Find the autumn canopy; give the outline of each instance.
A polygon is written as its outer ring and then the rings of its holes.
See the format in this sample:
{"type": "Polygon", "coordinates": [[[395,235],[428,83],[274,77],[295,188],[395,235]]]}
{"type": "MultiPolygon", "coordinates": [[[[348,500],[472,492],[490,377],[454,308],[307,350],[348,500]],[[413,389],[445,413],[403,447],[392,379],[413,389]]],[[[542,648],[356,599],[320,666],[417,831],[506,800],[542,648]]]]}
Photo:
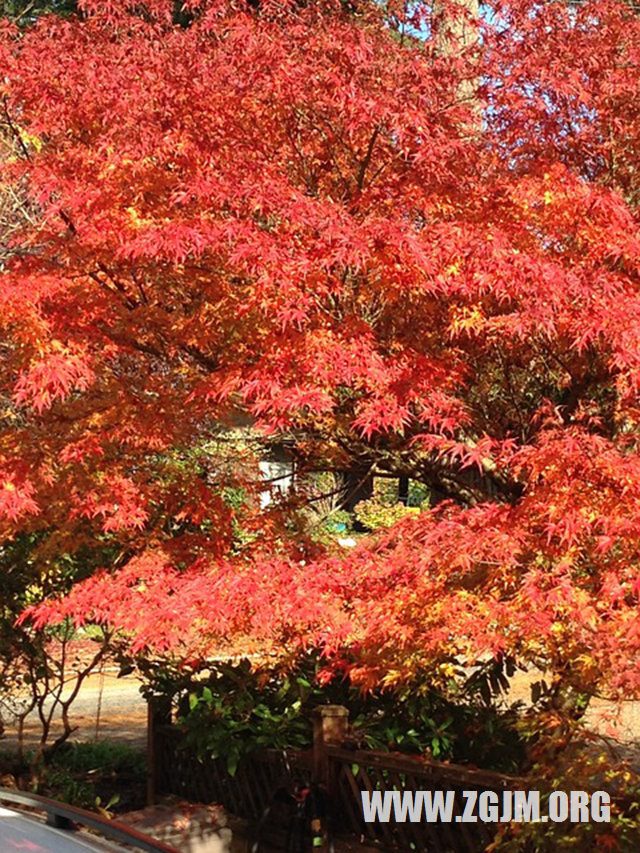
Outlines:
{"type": "Polygon", "coordinates": [[[99,570],[32,614],[36,621],[95,621],[124,630],[133,647],[195,659],[222,648],[284,655],[311,644],[366,683],[407,679],[418,669],[508,654],[610,694],[640,692],[640,235],[637,222],[640,193],[640,17],[625,3],[497,2],[474,19],[466,6],[388,8],[375,4],[194,2],[175,24],[173,2],[87,2],[80,17],[46,16],[24,30],[5,24],[0,35],[1,190],[15,202],[2,213],[0,491],[1,538],[32,534],[40,573],[54,572],[62,554],[89,554],[99,570]],[[424,482],[438,501],[346,554],[317,543],[302,523],[303,487],[262,509],[256,500],[230,501],[230,487],[250,495],[249,462],[233,465],[220,440],[239,423],[292,448],[298,470],[373,470],[424,482]]]}

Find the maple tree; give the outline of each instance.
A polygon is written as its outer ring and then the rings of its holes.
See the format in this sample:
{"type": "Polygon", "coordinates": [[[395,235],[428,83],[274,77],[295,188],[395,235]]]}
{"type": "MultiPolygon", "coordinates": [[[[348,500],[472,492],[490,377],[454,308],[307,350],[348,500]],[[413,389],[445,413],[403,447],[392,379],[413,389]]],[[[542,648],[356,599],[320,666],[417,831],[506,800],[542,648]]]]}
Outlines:
{"type": "MultiPolygon", "coordinates": [[[[619,3],[497,3],[478,21],[479,37],[456,42],[455,26],[440,50],[429,8],[360,6],[203,3],[190,5],[191,25],[173,26],[173,4],[157,0],[134,9],[115,1],[83,4],[84,21],[46,16],[25,32],[3,24],[0,53],[4,134],[13,142],[0,167],[3,186],[22,189],[36,212],[15,230],[0,281],[3,402],[0,448],[0,534],[40,533],[36,559],[43,572],[59,553],[110,547],[114,559],[66,595],[28,611],[35,624],[96,621],[124,631],[134,651],[169,653],[189,662],[225,648],[282,658],[313,645],[364,685],[399,683],[427,668],[444,680],[462,663],[512,659],[552,671],[562,686],[631,696],[639,689],[640,465],[637,442],[639,365],[638,108],[637,78],[640,25],[632,9],[619,3]],[[270,436],[288,435],[300,469],[380,471],[421,481],[430,488],[435,505],[344,555],[323,552],[295,521],[303,493],[262,510],[248,500],[240,511],[224,497],[230,483],[251,492],[247,466],[231,474],[209,440],[243,417],[270,436]],[[250,536],[234,541],[239,511],[250,536]]],[[[454,3],[444,6],[455,20],[466,12],[454,3]]]]}

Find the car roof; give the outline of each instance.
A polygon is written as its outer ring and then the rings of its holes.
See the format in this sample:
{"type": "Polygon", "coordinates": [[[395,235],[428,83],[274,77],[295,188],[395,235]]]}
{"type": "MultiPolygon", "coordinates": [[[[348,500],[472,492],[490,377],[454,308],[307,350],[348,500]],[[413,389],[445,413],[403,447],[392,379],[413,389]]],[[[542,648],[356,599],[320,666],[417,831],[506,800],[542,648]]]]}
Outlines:
{"type": "Polygon", "coordinates": [[[148,853],[177,853],[175,848],[140,832],[134,828],[70,805],[27,792],[0,788],[0,853],[12,853],[16,850],[32,853],[122,853],[126,850],[134,849],[148,853]],[[98,836],[87,833],[85,828],[97,832],[98,836]],[[39,815],[46,814],[46,820],[33,814],[34,810],[39,815]]]}
{"type": "Polygon", "coordinates": [[[48,825],[42,820],[28,814],[0,806],[0,850],[4,853],[18,853],[71,853],[116,853],[125,849],[102,841],[82,832],[59,829],[48,825]]]}

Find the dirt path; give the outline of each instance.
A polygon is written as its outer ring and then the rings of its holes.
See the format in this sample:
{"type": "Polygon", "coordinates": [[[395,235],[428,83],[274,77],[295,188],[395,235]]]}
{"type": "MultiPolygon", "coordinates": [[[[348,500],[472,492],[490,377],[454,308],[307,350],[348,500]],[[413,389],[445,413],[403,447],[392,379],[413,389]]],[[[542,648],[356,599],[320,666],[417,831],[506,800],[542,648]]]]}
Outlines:
{"type": "MultiPolygon", "coordinates": [[[[141,682],[131,675],[120,679],[107,673],[102,676],[94,675],[87,679],[71,709],[71,720],[78,728],[72,737],[78,740],[94,740],[115,739],[141,746],[146,745],[146,728],[147,714],[146,703],[139,690],[141,682]]],[[[26,720],[25,729],[25,742],[30,745],[36,741],[40,730],[37,715],[34,711],[26,720]]],[[[0,742],[0,748],[8,750],[17,747],[17,737],[15,728],[10,721],[6,721],[5,737],[0,742]]],[[[59,731],[61,727],[54,724],[54,731],[59,731]]],[[[53,719],[59,721],[59,714],[55,714],[53,719]]]]}

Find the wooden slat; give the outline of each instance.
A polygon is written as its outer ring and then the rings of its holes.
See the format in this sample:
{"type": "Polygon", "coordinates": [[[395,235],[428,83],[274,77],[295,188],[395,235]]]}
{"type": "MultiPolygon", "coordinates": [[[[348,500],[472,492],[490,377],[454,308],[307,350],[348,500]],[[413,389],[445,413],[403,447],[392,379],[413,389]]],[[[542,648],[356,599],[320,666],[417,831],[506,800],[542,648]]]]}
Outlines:
{"type": "Polygon", "coordinates": [[[346,811],[349,815],[351,819],[351,830],[354,834],[359,835],[367,834],[371,840],[376,840],[376,835],[372,825],[364,823],[361,810],[361,799],[359,802],[361,787],[356,780],[350,767],[344,764],[341,769],[341,789],[343,793],[343,812],[346,811]]]}
{"type": "MultiPolygon", "coordinates": [[[[331,806],[339,826],[334,827],[338,832],[367,839],[389,853],[481,853],[492,839],[495,828],[490,824],[434,823],[365,823],[362,815],[361,790],[456,790],[455,813],[461,814],[463,789],[485,790],[526,789],[528,783],[516,777],[410,757],[363,750],[353,751],[329,745],[327,752],[332,776],[336,781],[338,801],[331,806]],[[359,767],[355,775],[352,770],[354,764],[359,767]]],[[[292,751],[261,750],[242,761],[233,778],[227,772],[225,762],[212,760],[201,763],[180,746],[184,736],[178,728],[157,727],[155,743],[159,793],[175,793],[204,802],[218,802],[241,817],[256,819],[271,801],[280,785],[290,786],[295,775],[309,776],[313,763],[311,751],[292,751]]]]}
{"type": "MultiPolygon", "coordinates": [[[[358,774],[364,783],[364,790],[374,791],[380,789],[385,790],[384,780],[381,775],[378,768],[371,768],[372,772],[371,778],[365,768],[360,765],[358,774]],[[377,780],[378,784],[374,784],[372,778],[377,780]]],[[[372,828],[374,835],[382,836],[385,843],[389,845],[388,849],[396,849],[394,842],[393,836],[388,823],[376,822],[363,825],[372,828]]],[[[358,791],[358,797],[360,797],[360,791],[358,791]]]]}

